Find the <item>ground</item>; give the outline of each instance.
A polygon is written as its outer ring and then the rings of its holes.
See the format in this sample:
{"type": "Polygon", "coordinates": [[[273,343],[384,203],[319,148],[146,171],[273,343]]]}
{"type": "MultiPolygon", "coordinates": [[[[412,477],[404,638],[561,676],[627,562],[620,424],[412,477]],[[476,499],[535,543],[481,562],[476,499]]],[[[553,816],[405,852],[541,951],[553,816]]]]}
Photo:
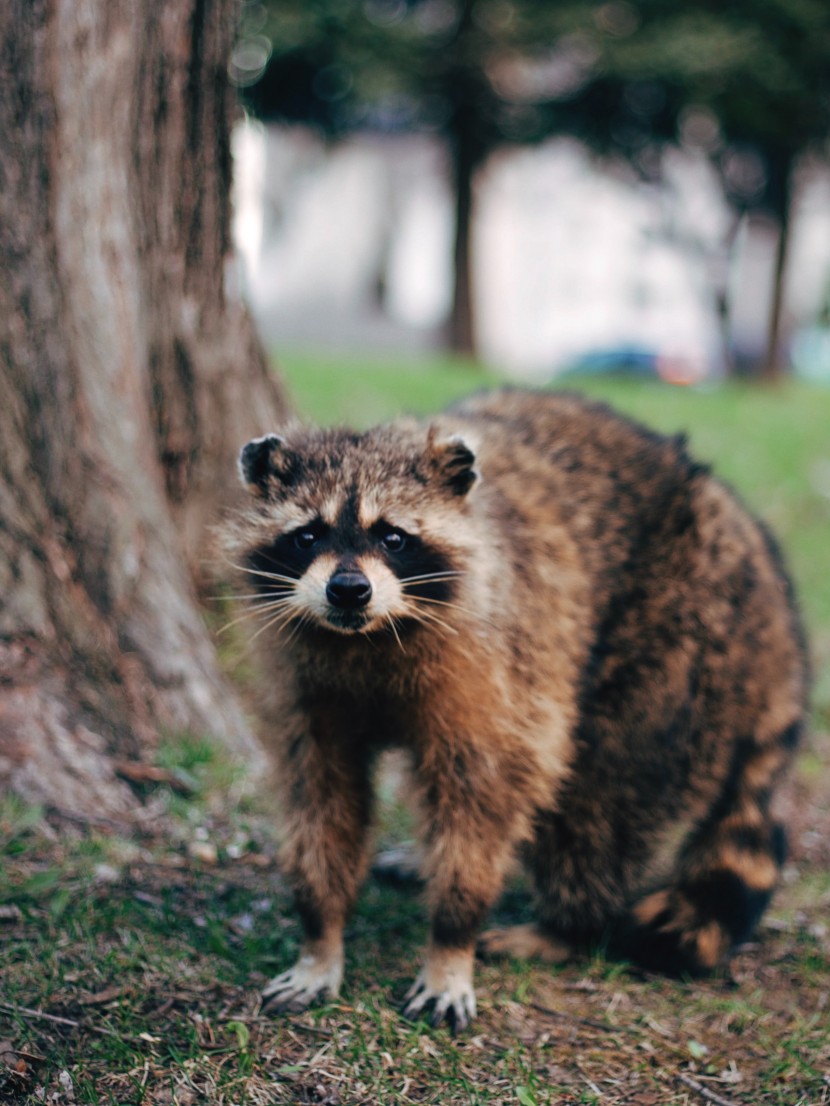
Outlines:
{"type": "MultiPolygon", "coordinates": [[[[271,1018],[262,1011],[257,989],[296,952],[298,929],[275,863],[270,817],[209,746],[166,749],[161,781],[150,785],[142,831],[127,838],[114,825],[79,826],[51,812],[44,823],[27,807],[10,800],[0,814],[4,866],[0,886],[3,989],[0,993],[0,1103],[119,1103],[145,1106],[248,1103],[373,1104],[377,1103],[662,1104],[717,1103],[817,1106],[830,1100],[830,735],[819,733],[803,756],[790,786],[792,856],[779,894],[753,942],[737,951],[721,976],[701,982],[670,981],[595,957],[554,969],[521,963],[481,965],[477,974],[480,1015],[470,1032],[454,1041],[446,1031],[404,1021],[397,1008],[416,967],[426,925],[418,889],[369,881],[350,927],[346,986],[341,999],[301,1015],[271,1018]]],[[[496,918],[519,919],[529,903],[519,883],[506,894],[496,918]]],[[[389,806],[386,843],[400,835],[402,812],[389,806]]]]}
{"type": "MultiPolygon", "coordinates": [[[[782,537],[802,598],[816,672],[813,731],[788,785],[787,806],[791,854],[781,887],[753,942],[737,951],[720,976],[695,983],[642,975],[596,956],[554,969],[518,963],[483,965],[477,969],[478,1019],[462,1037],[403,1020],[397,1009],[416,971],[427,928],[419,890],[369,881],[349,929],[346,982],[341,999],[299,1016],[272,1018],[263,1013],[257,991],[296,954],[299,930],[278,872],[269,798],[206,742],[171,739],[151,757],[154,771],[134,772],[138,829],[0,800],[0,1104],[114,1103],[137,1106],[264,1104],[531,1104],[830,1106],[830,526],[830,390],[725,388],[699,394],[616,384],[593,387],[627,409],[666,429],[690,428],[694,452],[716,463],[782,537]]],[[[344,411],[360,392],[362,422],[389,414],[388,373],[375,367],[314,366],[298,360],[294,390],[316,418],[344,411]]],[[[397,375],[413,385],[402,406],[431,407],[475,382],[475,369],[440,366],[431,377],[417,367],[397,375]]],[[[388,795],[378,844],[397,842],[408,833],[405,815],[388,795]]],[[[528,907],[527,889],[517,883],[498,907],[497,920],[520,920],[528,907]]],[[[244,683],[245,658],[230,655],[228,666],[244,683]]]]}

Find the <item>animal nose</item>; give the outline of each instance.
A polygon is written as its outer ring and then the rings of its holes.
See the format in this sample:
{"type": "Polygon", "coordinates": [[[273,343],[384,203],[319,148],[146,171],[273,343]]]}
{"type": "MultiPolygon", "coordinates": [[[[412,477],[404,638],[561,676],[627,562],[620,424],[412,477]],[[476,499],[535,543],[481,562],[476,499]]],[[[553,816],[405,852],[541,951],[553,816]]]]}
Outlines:
{"type": "Polygon", "coordinates": [[[347,610],[356,610],[368,604],[372,594],[372,587],[370,581],[362,572],[336,572],[330,579],[326,588],[326,595],[332,606],[347,610]]]}

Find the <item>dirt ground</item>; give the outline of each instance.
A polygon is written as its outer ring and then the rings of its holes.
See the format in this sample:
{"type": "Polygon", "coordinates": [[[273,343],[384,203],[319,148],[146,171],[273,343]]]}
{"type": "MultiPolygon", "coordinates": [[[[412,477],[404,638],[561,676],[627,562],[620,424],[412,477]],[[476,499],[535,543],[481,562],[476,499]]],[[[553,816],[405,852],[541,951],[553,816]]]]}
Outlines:
{"type": "MultiPolygon", "coordinates": [[[[522,963],[481,965],[477,973],[480,1016],[469,1033],[453,1040],[446,1031],[403,1021],[397,1007],[415,970],[426,929],[418,891],[369,882],[350,927],[346,986],[341,999],[301,1015],[272,1019],[262,1011],[257,989],[295,953],[298,929],[275,864],[273,840],[263,811],[251,808],[228,820],[221,798],[151,794],[158,813],[138,839],[123,838],[113,827],[83,828],[50,814],[44,825],[17,807],[0,813],[3,864],[0,898],[0,1102],[22,1104],[124,1103],[145,1106],[253,1103],[373,1104],[378,1103],[633,1104],[825,1106],[830,1097],[830,735],[819,733],[804,753],[785,795],[791,852],[782,887],[753,941],[737,951],[721,974],[705,981],[677,982],[638,973],[596,957],[552,969],[522,963]]],[[[523,891],[510,892],[501,912],[521,910],[523,891]]]]}

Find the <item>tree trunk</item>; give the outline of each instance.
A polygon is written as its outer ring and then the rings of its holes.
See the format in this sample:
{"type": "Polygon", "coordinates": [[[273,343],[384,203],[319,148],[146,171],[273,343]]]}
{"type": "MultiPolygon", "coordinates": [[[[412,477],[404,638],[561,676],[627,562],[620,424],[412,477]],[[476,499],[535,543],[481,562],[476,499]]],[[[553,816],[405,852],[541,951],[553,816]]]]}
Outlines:
{"type": "Polygon", "coordinates": [[[772,381],[778,379],[783,375],[782,322],[784,291],[789,244],[793,173],[795,160],[795,154],[785,153],[774,160],[770,170],[767,196],[778,227],[778,236],[773,273],[773,284],[767,334],[767,344],[760,374],[763,380],[772,381]]]}
{"type": "Polygon", "coordinates": [[[255,755],[243,714],[221,674],[196,600],[191,568],[199,563],[207,521],[234,481],[234,453],[247,438],[275,425],[284,407],[235,290],[229,235],[229,129],[233,101],[223,73],[232,31],[232,0],[5,0],[0,9],[0,380],[0,779],[26,795],[81,814],[129,815],[136,799],[115,774],[114,761],[148,756],[162,732],[214,734],[255,755]]]}
{"type": "Polygon", "coordinates": [[[476,335],[473,280],[472,235],[474,208],[473,176],[489,152],[488,124],[495,110],[492,90],[478,66],[470,60],[477,55],[473,41],[477,34],[474,16],[475,0],[463,0],[456,33],[442,62],[443,73],[439,85],[451,106],[447,130],[455,205],[455,232],[453,258],[454,274],[453,299],[449,330],[450,347],[454,352],[473,357],[476,351],[476,335]]]}
{"type": "Polygon", "coordinates": [[[467,149],[463,134],[458,134],[452,144],[452,163],[455,200],[455,231],[453,261],[454,280],[450,335],[450,345],[453,352],[472,357],[476,351],[473,292],[471,239],[473,206],[473,179],[476,163],[473,151],[467,149]]]}

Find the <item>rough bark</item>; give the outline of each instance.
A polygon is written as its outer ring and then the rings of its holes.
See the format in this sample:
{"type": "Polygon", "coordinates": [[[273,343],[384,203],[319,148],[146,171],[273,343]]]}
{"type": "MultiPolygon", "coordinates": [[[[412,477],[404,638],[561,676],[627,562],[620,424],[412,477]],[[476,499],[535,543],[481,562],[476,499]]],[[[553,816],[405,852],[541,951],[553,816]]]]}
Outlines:
{"type": "Polygon", "coordinates": [[[206,525],[233,478],[233,456],[241,441],[277,423],[283,402],[270,378],[246,314],[229,287],[229,129],[232,105],[224,73],[234,10],[229,0],[7,0],[0,11],[0,376],[0,783],[77,813],[128,814],[136,800],[115,774],[112,760],[147,756],[163,731],[210,733],[253,751],[243,714],[217,667],[215,652],[197,605],[191,567],[198,563],[206,525]]]}
{"type": "Polygon", "coordinates": [[[462,131],[452,142],[453,177],[455,198],[455,230],[453,256],[454,285],[450,329],[450,346],[455,353],[473,357],[476,351],[476,340],[474,306],[472,239],[473,201],[473,178],[477,165],[477,154],[468,148],[462,131]]]}
{"type": "Polygon", "coordinates": [[[769,381],[777,380],[783,375],[784,357],[782,330],[784,299],[784,287],[789,249],[793,176],[796,158],[795,151],[786,151],[774,159],[770,169],[767,192],[769,204],[778,227],[778,236],[773,271],[773,284],[767,333],[766,349],[760,372],[762,379],[769,381]]]}
{"type": "Polygon", "coordinates": [[[455,230],[453,254],[454,278],[452,307],[449,326],[449,345],[454,352],[472,357],[476,354],[476,329],[473,276],[474,177],[491,149],[492,135],[487,135],[487,122],[496,112],[493,95],[488,81],[474,60],[476,53],[475,39],[478,34],[475,23],[475,0],[463,0],[456,33],[443,62],[444,71],[441,86],[451,108],[447,131],[455,204],[455,230]]]}

